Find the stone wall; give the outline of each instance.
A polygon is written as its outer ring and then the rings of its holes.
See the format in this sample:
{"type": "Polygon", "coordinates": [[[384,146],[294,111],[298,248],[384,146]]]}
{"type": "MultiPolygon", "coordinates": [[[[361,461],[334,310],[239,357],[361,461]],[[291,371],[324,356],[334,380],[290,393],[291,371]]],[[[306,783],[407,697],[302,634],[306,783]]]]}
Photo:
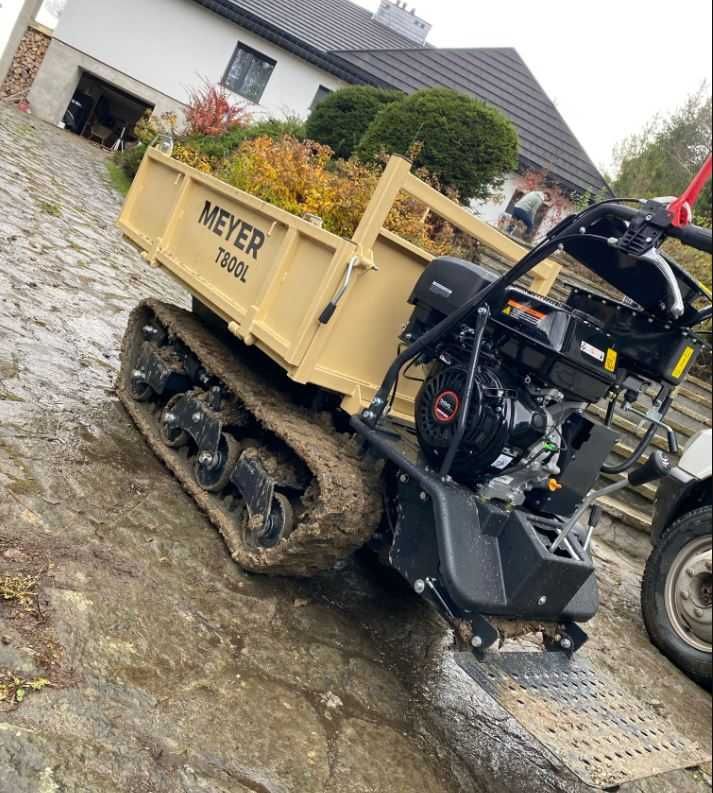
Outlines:
{"type": "Polygon", "coordinates": [[[11,97],[29,91],[42,64],[50,44],[52,37],[51,32],[41,26],[33,25],[27,29],[16,52],[6,79],[0,88],[0,97],[11,97]]]}

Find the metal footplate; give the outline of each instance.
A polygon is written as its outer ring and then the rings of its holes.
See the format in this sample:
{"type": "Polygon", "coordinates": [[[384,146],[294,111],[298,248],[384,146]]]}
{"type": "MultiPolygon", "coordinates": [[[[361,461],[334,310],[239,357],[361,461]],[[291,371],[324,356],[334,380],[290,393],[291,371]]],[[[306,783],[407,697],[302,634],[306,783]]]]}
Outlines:
{"type": "Polygon", "coordinates": [[[601,789],[616,789],[623,784],[677,770],[699,766],[710,761],[710,755],[701,747],[677,734],[668,722],[620,688],[607,676],[602,676],[581,660],[571,660],[565,653],[511,653],[493,654],[481,661],[468,652],[455,655],[458,665],[491,697],[526,729],[545,749],[550,751],[586,785],[601,789]]]}

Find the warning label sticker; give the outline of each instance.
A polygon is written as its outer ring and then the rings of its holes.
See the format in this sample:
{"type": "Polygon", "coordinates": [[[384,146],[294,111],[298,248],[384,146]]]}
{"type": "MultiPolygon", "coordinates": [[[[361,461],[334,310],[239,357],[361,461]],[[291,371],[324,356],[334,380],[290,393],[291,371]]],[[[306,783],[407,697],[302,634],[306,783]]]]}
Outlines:
{"type": "Polygon", "coordinates": [[[690,346],[687,346],[674,369],[672,374],[675,379],[681,379],[685,372],[695,352],[694,348],[690,346]]]}
{"type": "Polygon", "coordinates": [[[588,343],[583,341],[580,348],[583,353],[588,356],[600,362],[600,363],[604,363],[606,356],[604,351],[588,343]]]}
{"type": "Polygon", "coordinates": [[[496,459],[492,464],[492,467],[499,470],[503,470],[509,466],[513,462],[514,458],[506,454],[503,454],[496,459]]]}
{"type": "Polygon", "coordinates": [[[616,371],[618,362],[618,354],[615,350],[610,348],[607,353],[606,358],[605,366],[606,370],[613,373],[616,371]]]}
{"type": "Polygon", "coordinates": [[[533,325],[538,325],[540,321],[546,318],[547,314],[540,311],[531,306],[526,305],[510,298],[503,312],[514,319],[518,319],[533,325]]]}

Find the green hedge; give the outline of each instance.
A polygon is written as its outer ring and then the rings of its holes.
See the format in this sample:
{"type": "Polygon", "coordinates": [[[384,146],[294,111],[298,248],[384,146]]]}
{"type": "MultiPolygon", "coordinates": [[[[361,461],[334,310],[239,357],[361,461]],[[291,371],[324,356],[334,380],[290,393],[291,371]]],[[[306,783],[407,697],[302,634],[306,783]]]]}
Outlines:
{"type": "Polygon", "coordinates": [[[308,138],[331,147],[338,158],[349,159],[377,115],[387,106],[403,98],[403,94],[398,91],[385,90],[367,86],[354,86],[336,91],[322,101],[312,113],[306,124],[306,134],[308,138]]]}
{"type": "Polygon", "coordinates": [[[414,165],[425,168],[440,180],[442,188],[455,188],[463,199],[486,199],[492,190],[502,185],[505,174],[516,169],[518,162],[518,137],[515,127],[504,114],[487,104],[451,90],[438,88],[421,91],[388,106],[380,112],[365,134],[356,152],[360,158],[368,161],[378,159],[384,154],[397,154],[408,155],[417,150],[414,165]]]}
{"type": "Polygon", "coordinates": [[[295,118],[291,118],[284,120],[269,119],[252,124],[248,127],[238,128],[222,136],[194,136],[186,139],[184,143],[211,158],[221,159],[227,156],[244,142],[260,137],[268,137],[276,139],[289,135],[300,140],[305,139],[305,126],[302,120],[295,118]]]}

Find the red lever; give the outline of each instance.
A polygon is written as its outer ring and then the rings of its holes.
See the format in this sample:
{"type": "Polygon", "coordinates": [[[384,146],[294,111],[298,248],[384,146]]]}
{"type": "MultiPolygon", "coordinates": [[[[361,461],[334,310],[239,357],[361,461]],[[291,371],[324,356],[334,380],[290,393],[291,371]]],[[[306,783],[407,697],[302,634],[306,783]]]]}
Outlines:
{"type": "Polygon", "coordinates": [[[702,167],[691,183],[680,197],[669,206],[669,211],[672,217],[672,224],[676,227],[682,227],[691,223],[693,219],[693,209],[703,189],[713,174],[713,156],[709,155],[702,167]]]}

